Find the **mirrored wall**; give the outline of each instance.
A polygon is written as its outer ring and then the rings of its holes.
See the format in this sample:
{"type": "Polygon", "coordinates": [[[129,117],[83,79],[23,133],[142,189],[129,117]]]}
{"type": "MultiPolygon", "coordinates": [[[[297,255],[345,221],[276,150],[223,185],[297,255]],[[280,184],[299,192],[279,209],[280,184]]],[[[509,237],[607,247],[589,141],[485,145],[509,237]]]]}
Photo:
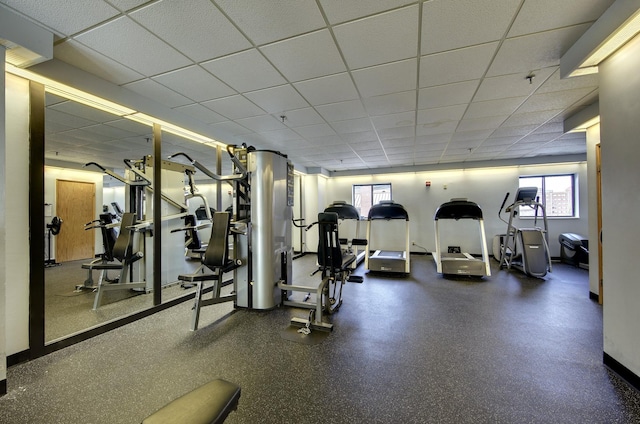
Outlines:
{"type": "MultiPolygon", "coordinates": [[[[144,230],[132,231],[120,229],[124,212],[135,212],[137,221],[153,222],[144,209],[145,198],[149,193],[144,184],[132,185],[125,181],[142,180],[129,168],[138,166],[153,152],[152,127],[47,92],[45,114],[45,182],[44,186],[45,244],[45,343],[53,341],[152,306],[153,301],[148,288],[142,287],[103,290],[99,304],[95,302],[99,284],[113,289],[122,279],[121,262],[114,258],[114,244],[122,232],[132,233],[132,249],[144,253],[148,241],[144,230]]],[[[125,275],[128,282],[150,280],[142,259],[125,275]]]]}

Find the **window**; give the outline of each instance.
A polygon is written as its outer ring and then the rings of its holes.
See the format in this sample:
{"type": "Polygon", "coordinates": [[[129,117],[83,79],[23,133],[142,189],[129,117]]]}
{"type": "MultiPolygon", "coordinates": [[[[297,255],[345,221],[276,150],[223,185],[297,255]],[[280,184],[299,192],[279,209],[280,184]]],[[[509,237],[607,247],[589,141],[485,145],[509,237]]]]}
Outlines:
{"type": "Polygon", "coordinates": [[[353,185],[353,189],[352,200],[353,204],[359,211],[362,219],[367,219],[370,208],[382,200],[391,200],[391,183],[385,184],[353,185]]]}
{"type": "MultiPolygon", "coordinates": [[[[576,217],[575,202],[575,178],[573,174],[564,174],[566,175],[536,176],[519,177],[519,187],[537,187],[538,191],[537,195],[538,201],[544,205],[546,213],[548,217],[576,217]]],[[[520,216],[525,217],[527,216],[531,217],[535,216],[535,210],[528,207],[520,207],[520,216]]]]}

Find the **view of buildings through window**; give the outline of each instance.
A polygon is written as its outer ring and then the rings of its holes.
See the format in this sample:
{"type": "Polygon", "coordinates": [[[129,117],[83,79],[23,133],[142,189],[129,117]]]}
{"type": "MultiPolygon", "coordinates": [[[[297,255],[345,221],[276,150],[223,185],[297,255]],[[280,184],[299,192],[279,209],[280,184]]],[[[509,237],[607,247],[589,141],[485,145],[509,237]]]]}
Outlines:
{"type": "MultiPolygon", "coordinates": [[[[575,216],[575,204],[574,175],[569,174],[565,175],[519,177],[519,187],[538,187],[538,192],[539,202],[545,206],[545,210],[548,217],[571,217],[575,216]]],[[[527,207],[520,207],[520,216],[535,216],[535,209],[527,207]]],[[[538,211],[538,215],[541,216],[541,211],[538,211]]]]}
{"type": "Polygon", "coordinates": [[[391,183],[385,184],[353,185],[352,199],[352,203],[359,211],[362,219],[367,219],[370,207],[384,200],[391,200],[391,183]]]}

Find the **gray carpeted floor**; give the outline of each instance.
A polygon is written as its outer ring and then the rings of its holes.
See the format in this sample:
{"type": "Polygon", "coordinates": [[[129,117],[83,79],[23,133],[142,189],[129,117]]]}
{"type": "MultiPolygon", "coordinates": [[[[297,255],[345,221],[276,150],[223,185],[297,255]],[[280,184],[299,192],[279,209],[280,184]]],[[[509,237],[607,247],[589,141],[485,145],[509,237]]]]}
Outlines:
{"type": "MultiPolygon", "coordinates": [[[[191,303],[186,303],[116,330],[8,370],[8,394],[0,400],[0,423],[135,423],[178,396],[215,378],[224,378],[243,387],[238,410],[229,416],[227,423],[640,423],[640,394],[602,365],[602,308],[588,298],[588,271],[557,264],[545,281],[527,278],[517,272],[498,271],[494,262],[494,275],[484,280],[448,279],[437,274],[430,256],[413,256],[410,277],[365,275],[364,283],[346,285],[342,309],[331,318],[336,328],[320,344],[310,345],[282,338],[291,316],[304,316],[306,311],[284,308],[268,311],[233,311],[230,303],[202,309],[199,332],[188,332],[191,303]]],[[[311,256],[293,262],[298,281],[314,269],[311,256]]]]}

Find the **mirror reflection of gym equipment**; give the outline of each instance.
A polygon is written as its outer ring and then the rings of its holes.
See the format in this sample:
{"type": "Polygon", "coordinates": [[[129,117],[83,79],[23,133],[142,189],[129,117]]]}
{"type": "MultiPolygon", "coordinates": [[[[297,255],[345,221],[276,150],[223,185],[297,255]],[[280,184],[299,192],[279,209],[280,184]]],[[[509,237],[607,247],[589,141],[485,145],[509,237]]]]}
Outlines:
{"type": "Polygon", "coordinates": [[[551,259],[548,244],[548,227],[546,211],[544,206],[537,197],[538,187],[520,187],[516,193],[514,202],[505,208],[510,193],[506,194],[498,213],[499,218],[507,224],[507,230],[505,234],[496,236],[494,240],[494,256],[500,261],[500,268],[516,269],[531,277],[542,278],[548,273],[552,271],[551,259]],[[530,208],[534,210],[534,218],[533,227],[517,227],[514,221],[521,208],[530,208]],[[537,225],[539,212],[542,217],[543,227],[537,225]],[[502,218],[503,207],[505,213],[509,214],[508,221],[502,218]]]}
{"type": "Polygon", "coordinates": [[[370,249],[366,249],[365,262],[365,267],[370,271],[410,274],[410,235],[409,216],[407,211],[402,205],[391,200],[383,200],[371,207],[368,214],[367,239],[370,247],[378,249],[372,254],[368,253],[370,249]],[[380,225],[392,226],[393,221],[398,222],[402,220],[406,221],[403,242],[405,249],[401,250],[381,249],[377,247],[381,242],[373,235],[372,227],[380,225]]]}
{"type": "Polygon", "coordinates": [[[477,204],[466,199],[454,199],[443,204],[437,209],[434,217],[435,237],[435,243],[436,249],[433,255],[437,268],[437,272],[446,275],[491,276],[489,257],[487,247],[482,211],[477,204]],[[473,220],[478,223],[482,256],[482,259],[478,259],[469,253],[463,252],[443,252],[441,247],[440,238],[440,220],[473,220]]]}

